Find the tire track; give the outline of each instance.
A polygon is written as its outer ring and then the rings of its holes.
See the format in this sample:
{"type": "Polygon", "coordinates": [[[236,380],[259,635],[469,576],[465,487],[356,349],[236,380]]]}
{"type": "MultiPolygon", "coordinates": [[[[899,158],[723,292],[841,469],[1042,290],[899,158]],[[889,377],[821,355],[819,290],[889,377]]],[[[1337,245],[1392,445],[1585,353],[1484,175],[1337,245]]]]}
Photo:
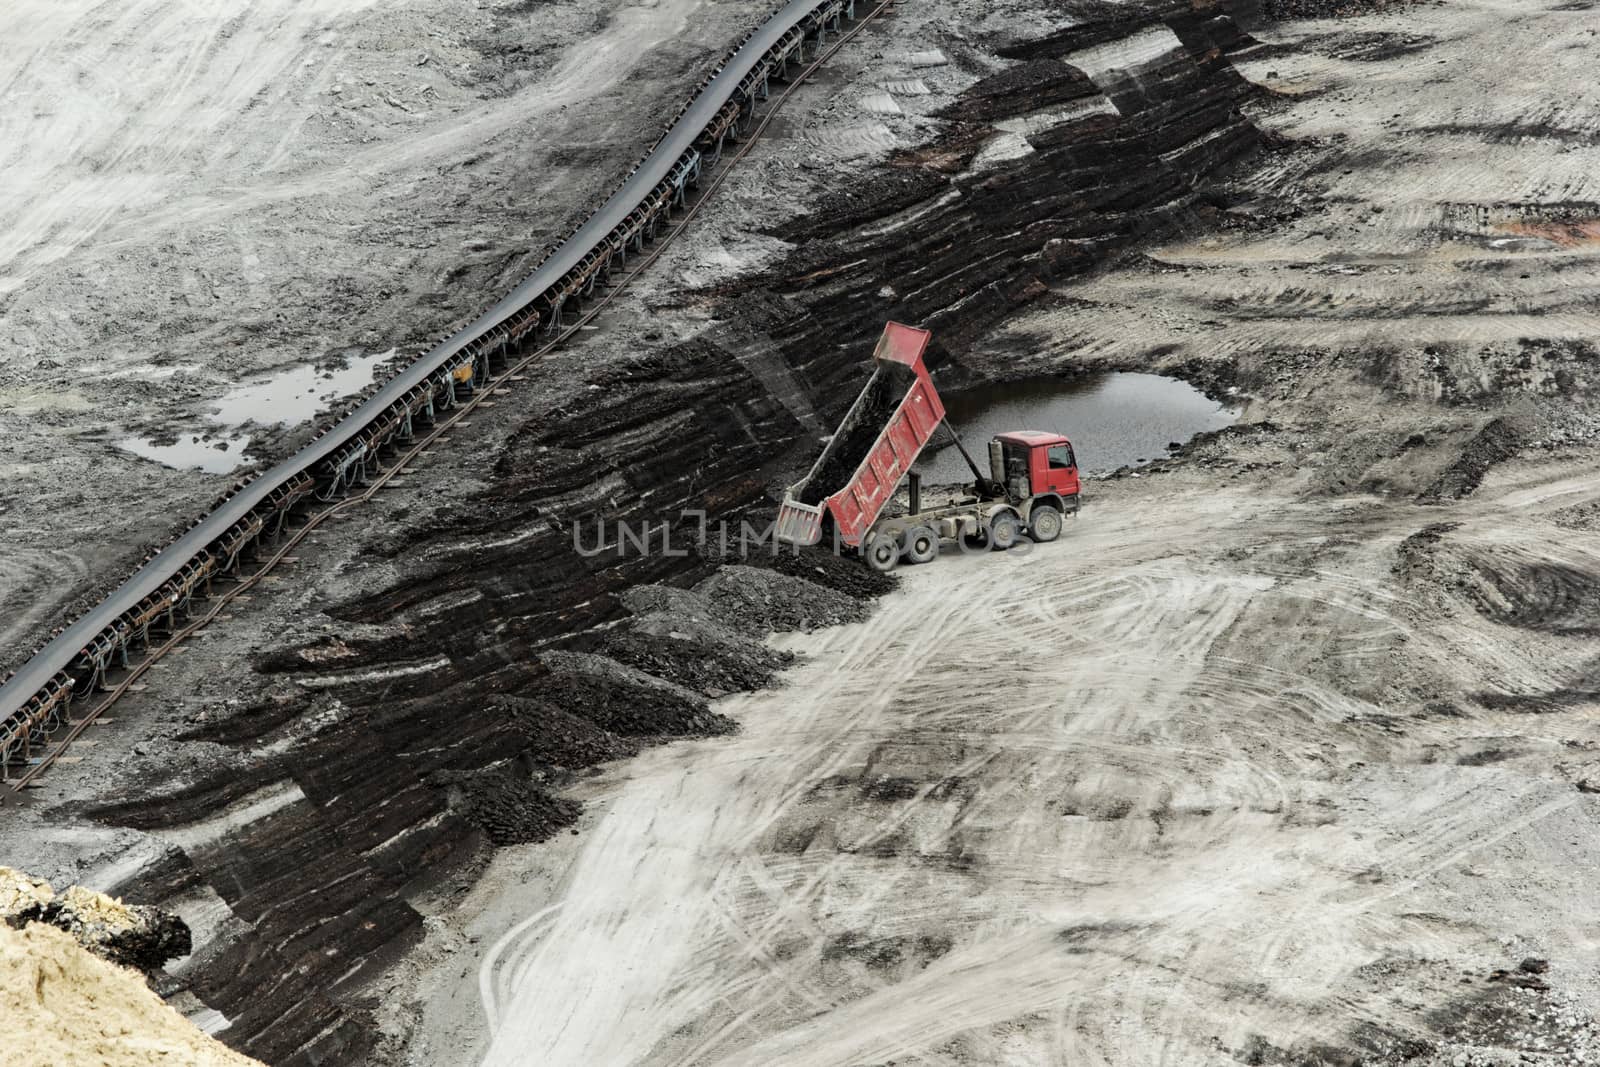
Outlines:
{"type": "MultiPolygon", "coordinates": [[[[1329,1040],[1329,1025],[1412,1026],[1402,1010],[1351,978],[1387,949],[1447,957],[1478,936],[1473,926],[1418,918],[1433,883],[1568,811],[1573,797],[1473,783],[1453,767],[1398,763],[1394,773],[1447,777],[1449,788],[1418,789],[1412,808],[1373,808],[1382,783],[1346,764],[1419,744],[1361,726],[1379,707],[1332,686],[1350,657],[1379,656],[1393,637],[1411,631],[1406,598],[1386,586],[1391,539],[1353,544],[1309,571],[1280,563],[1219,565],[1140,551],[1174,533],[1131,505],[1059,551],[983,560],[951,559],[914,573],[871,621],[813,637],[789,689],[728,700],[745,733],[660,755],[631,781],[588,845],[567,891],[568,910],[520,975],[517,1003],[543,1006],[553,1023],[516,1038],[546,1062],[750,1063],[959,1062],[1050,1056],[1075,1062],[1185,1063],[1263,1032],[1282,1044],[1329,1040]],[[1317,650],[1272,644],[1275,617],[1330,635],[1317,650]],[[886,803],[858,793],[867,775],[913,775],[905,798],[886,803]],[[908,969],[899,949],[937,931],[950,949],[908,969]],[[1017,649],[1045,647],[1053,657],[1025,672],[995,671],[1017,649]],[[603,991],[617,1026],[566,1006],[603,991]],[[881,945],[899,964],[837,954],[839,944],[881,945]],[[649,944],[649,979],[616,967],[649,944]],[[626,891],[595,899],[623,868],[634,872],[626,891]],[[661,856],[682,858],[681,872],[662,882],[661,856]],[[983,671],[997,679],[986,696],[973,695],[983,671]]],[[[1319,506],[1238,499],[1245,510],[1182,536],[1323,522],[1319,506]]],[[[1420,744],[1452,728],[1427,722],[1420,744]]],[[[1475,629],[1440,639],[1457,649],[1475,629]]]]}

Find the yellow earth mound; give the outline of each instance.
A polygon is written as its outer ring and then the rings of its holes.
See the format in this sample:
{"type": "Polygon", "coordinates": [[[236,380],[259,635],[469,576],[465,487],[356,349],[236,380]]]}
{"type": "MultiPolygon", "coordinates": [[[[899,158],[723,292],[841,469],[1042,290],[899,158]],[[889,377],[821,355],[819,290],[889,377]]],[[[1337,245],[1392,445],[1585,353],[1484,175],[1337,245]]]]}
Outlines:
{"type": "Polygon", "coordinates": [[[84,923],[99,923],[112,928],[126,927],[135,923],[132,914],[120,899],[80,886],[75,885],[69,887],[61,896],[65,904],[73,910],[84,923]]]}
{"type": "Polygon", "coordinates": [[[7,867],[0,866],[0,917],[8,917],[36,905],[48,904],[55,897],[49,884],[7,867]]]}
{"type": "Polygon", "coordinates": [[[234,1052],[195,1028],[150,989],[138,972],[113,965],[89,953],[63,931],[35,922],[19,931],[0,923],[0,1067],[139,1067],[182,1064],[197,1067],[260,1067],[257,1061],[234,1052]]]}

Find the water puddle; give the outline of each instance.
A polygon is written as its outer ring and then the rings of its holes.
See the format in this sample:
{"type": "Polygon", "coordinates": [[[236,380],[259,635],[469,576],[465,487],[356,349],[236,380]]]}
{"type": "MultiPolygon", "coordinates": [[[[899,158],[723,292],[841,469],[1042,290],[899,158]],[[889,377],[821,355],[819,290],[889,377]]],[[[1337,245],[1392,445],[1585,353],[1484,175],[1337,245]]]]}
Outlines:
{"type": "Polygon", "coordinates": [[[248,435],[214,438],[209,435],[188,434],[179,436],[175,442],[159,444],[148,438],[126,438],[116,443],[118,447],[133,454],[175,469],[196,469],[210,473],[228,473],[246,463],[244,452],[250,440],[248,435]]]}
{"type": "Polygon", "coordinates": [[[258,382],[242,385],[223,395],[216,403],[216,410],[208,416],[211,421],[229,426],[241,426],[247,423],[295,425],[308,421],[331,400],[358,392],[373,382],[375,369],[395,355],[392,350],[368,356],[348,356],[343,367],[295,366],[258,382]]]}
{"type": "MultiPolygon", "coordinates": [[[[1210,399],[1184,381],[1156,375],[1118,372],[1071,380],[1044,379],[984,386],[944,396],[949,417],[981,468],[987,466],[987,443],[996,433],[1019,430],[1060,432],[1071,438],[1081,469],[1087,472],[1106,472],[1125,466],[1135,466],[1166,456],[1169,442],[1186,442],[1196,434],[1225,427],[1236,421],[1240,412],[1210,399]]],[[[932,483],[969,481],[972,473],[955,448],[946,446],[918,466],[932,483]]],[[[934,441],[949,441],[941,432],[934,441]]]]}
{"type": "Polygon", "coordinates": [[[128,438],[116,443],[123,450],[176,469],[195,469],[210,473],[228,473],[247,463],[245,452],[252,435],[235,431],[245,425],[297,425],[307,422],[333,401],[359,392],[373,382],[376,369],[394,356],[394,350],[366,356],[347,354],[345,364],[334,368],[300,364],[258,381],[242,384],[215,401],[215,409],[206,416],[207,421],[224,428],[215,433],[183,434],[170,444],[162,438],[128,438]]]}

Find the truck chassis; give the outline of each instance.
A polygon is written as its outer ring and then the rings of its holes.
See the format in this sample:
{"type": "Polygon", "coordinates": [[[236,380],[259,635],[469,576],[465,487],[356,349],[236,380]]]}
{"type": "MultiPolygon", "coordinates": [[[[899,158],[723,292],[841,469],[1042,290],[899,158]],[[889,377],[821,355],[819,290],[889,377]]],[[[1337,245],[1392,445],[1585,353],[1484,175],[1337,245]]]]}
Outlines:
{"type": "Polygon", "coordinates": [[[1077,493],[1067,497],[1052,493],[1035,495],[1015,502],[1007,498],[985,500],[973,495],[930,507],[921,507],[920,476],[913,471],[910,475],[910,507],[905,514],[882,518],[871,527],[861,546],[862,559],[874,570],[888,571],[902,559],[913,564],[930,562],[939,555],[944,541],[982,549],[1008,550],[1024,536],[1036,543],[1051,543],[1061,536],[1066,516],[1076,517],[1079,505],[1077,493]]]}

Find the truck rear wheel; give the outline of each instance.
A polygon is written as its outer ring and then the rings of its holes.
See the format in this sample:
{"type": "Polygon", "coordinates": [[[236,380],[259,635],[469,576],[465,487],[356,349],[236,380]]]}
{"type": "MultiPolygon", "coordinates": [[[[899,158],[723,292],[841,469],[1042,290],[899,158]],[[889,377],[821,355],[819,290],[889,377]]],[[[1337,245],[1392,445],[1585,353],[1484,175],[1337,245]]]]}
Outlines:
{"type": "Polygon", "coordinates": [[[1001,551],[1007,550],[1017,543],[1021,530],[1020,522],[1015,514],[1007,510],[994,516],[989,525],[989,545],[992,550],[1001,551]]]}
{"type": "Polygon", "coordinates": [[[1062,532],[1063,520],[1061,511],[1050,505],[1039,505],[1030,511],[1029,533],[1034,542],[1047,543],[1056,540],[1062,532]]]}
{"type": "Polygon", "coordinates": [[[901,556],[895,537],[879,535],[871,540],[862,550],[864,559],[870,569],[880,572],[888,572],[894,568],[901,556]]]}
{"type": "Polygon", "coordinates": [[[911,529],[906,535],[905,544],[905,557],[908,562],[918,564],[930,562],[939,555],[939,539],[931,528],[920,526],[911,529]]]}

